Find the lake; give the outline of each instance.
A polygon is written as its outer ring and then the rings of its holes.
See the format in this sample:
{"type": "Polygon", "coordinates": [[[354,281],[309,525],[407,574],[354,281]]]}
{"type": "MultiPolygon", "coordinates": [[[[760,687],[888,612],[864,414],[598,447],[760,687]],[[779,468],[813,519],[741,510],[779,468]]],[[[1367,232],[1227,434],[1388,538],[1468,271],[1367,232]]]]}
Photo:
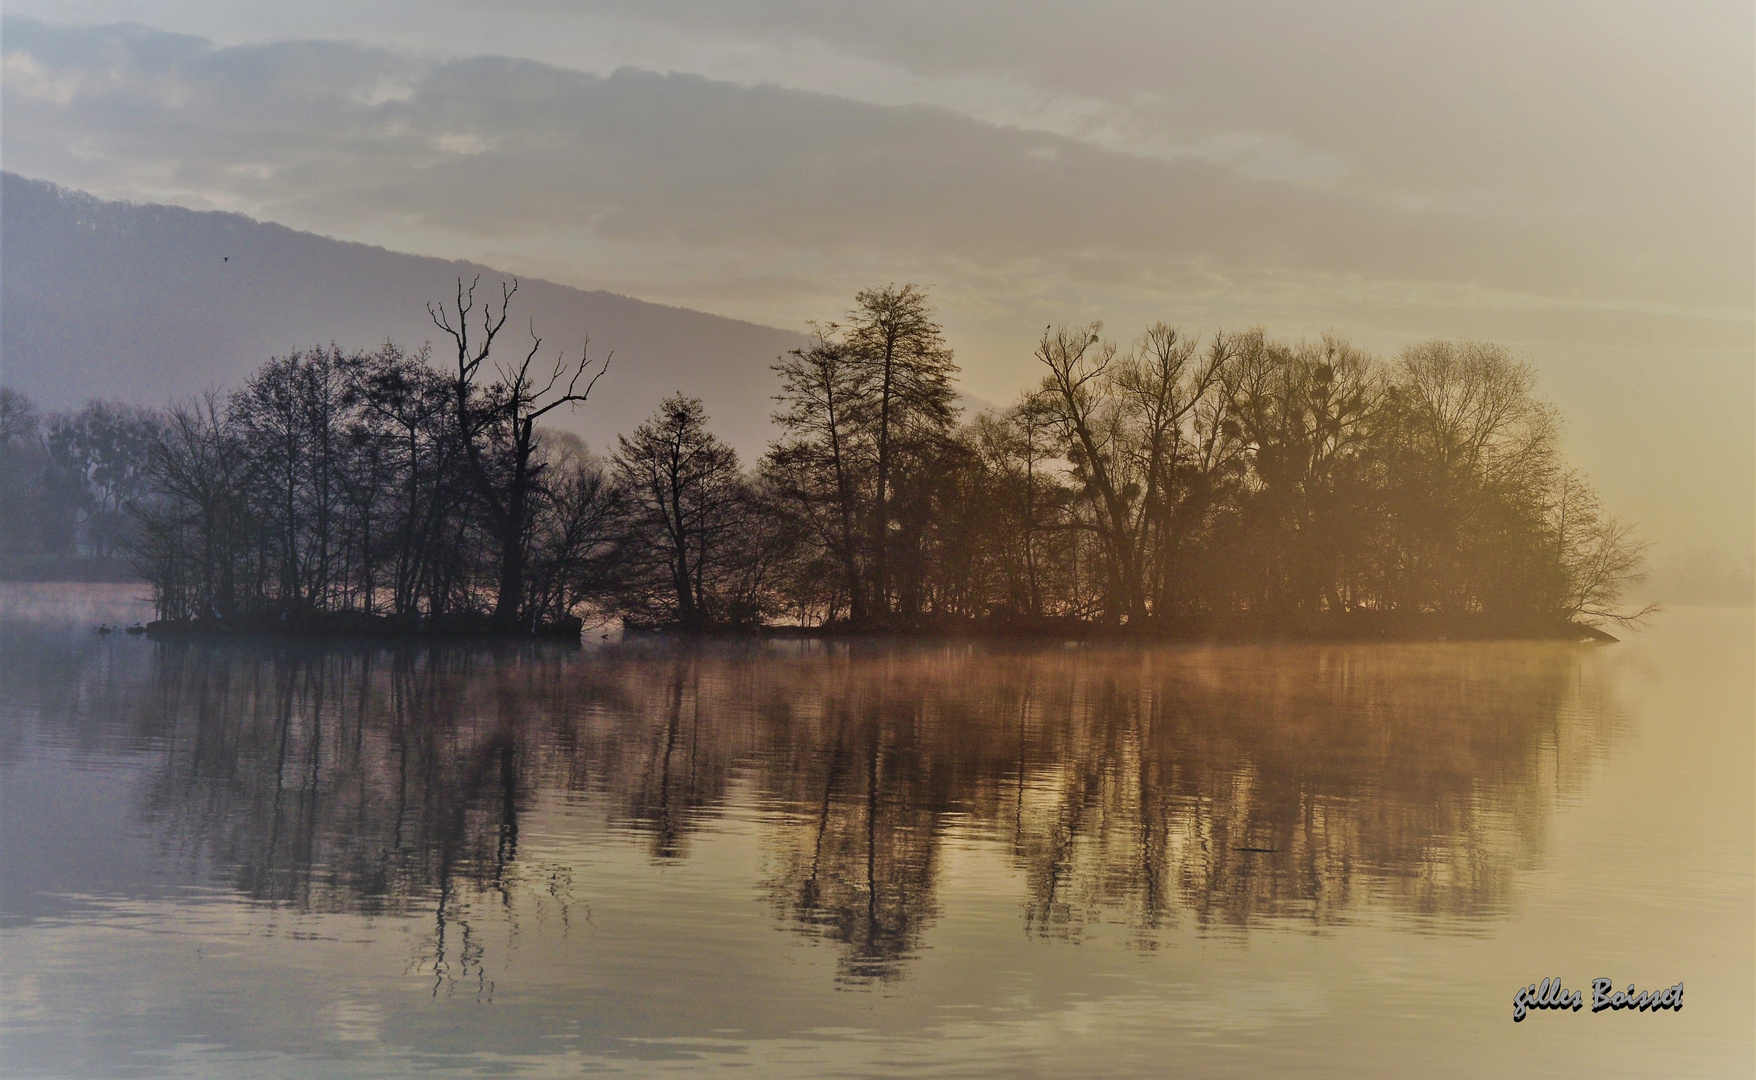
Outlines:
{"type": "Polygon", "coordinates": [[[160,643],[90,627],[147,617],[135,586],[0,585],[0,1070],[9,1076],[372,1077],[409,1075],[862,1077],[867,1076],[1749,1076],[1756,1067],[1756,639],[1750,610],[1678,609],[1618,645],[1547,643],[1199,646],[624,641],[583,648],[160,643]],[[1682,1010],[1591,1010],[1592,978],[1645,990],[1687,984],[1682,1010]],[[1516,990],[1556,975],[1587,1007],[1511,1018],[1516,990]]]}

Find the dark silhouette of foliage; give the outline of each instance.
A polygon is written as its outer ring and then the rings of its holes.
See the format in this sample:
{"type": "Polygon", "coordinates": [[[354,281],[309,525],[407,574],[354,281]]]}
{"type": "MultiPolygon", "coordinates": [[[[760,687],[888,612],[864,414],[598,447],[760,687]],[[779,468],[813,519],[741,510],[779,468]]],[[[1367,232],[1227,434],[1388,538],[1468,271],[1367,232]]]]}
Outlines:
{"type": "Polygon", "coordinates": [[[538,370],[539,337],[514,364],[495,361],[516,283],[485,307],[461,280],[453,306],[430,311],[457,351],[445,368],[389,343],[367,354],[320,348],[270,360],[240,387],[152,412],[101,403],[46,419],[13,392],[0,401],[7,552],[129,549],[168,619],[300,619],[339,612],[391,618],[415,628],[446,618],[524,630],[585,615],[694,630],[784,622],[879,631],[968,626],[1054,633],[1075,624],[1163,634],[1557,635],[1583,624],[1638,621],[1617,599],[1640,576],[1644,545],[1560,456],[1560,416],[1536,395],[1532,368],[1492,343],[1427,341],[1382,360],[1331,334],[1316,342],[1277,342],[1259,328],[1201,336],[1158,322],[1123,349],[1097,323],[1045,328],[1034,352],[1043,376],[1013,407],[957,423],[952,356],[924,290],[909,283],[860,292],[844,323],[815,324],[810,342],[778,359],[777,438],[752,472],[711,432],[700,400],[677,393],[619,443],[608,466],[544,422],[558,409],[582,404],[609,366],[581,355],[538,370]]]}

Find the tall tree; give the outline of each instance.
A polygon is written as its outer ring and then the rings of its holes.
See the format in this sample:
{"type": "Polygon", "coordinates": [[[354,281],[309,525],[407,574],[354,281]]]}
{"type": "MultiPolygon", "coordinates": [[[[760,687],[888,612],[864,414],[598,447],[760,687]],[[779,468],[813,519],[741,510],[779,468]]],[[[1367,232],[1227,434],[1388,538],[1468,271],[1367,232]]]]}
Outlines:
{"type": "Polygon", "coordinates": [[[1255,564],[1255,581],[1244,587],[1254,603],[1287,614],[1345,608],[1345,590],[1339,586],[1344,547],[1364,539],[1349,535],[1348,518],[1355,516],[1355,483],[1362,456],[1367,452],[1382,399],[1382,380],[1372,359],[1333,335],[1315,344],[1285,345],[1253,332],[1239,340],[1238,363],[1230,383],[1231,405],[1255,481],[1240,503],[1255,564]]]}
{"type": "Polygon", "coordinates": [[[858,623],[867,617],[869,593],[864,549],[869,512],[866,495],[873,470],[870,373],[838,338],[836,326],[814,325],[811,343],[782,356],[773,368],[782,379],[782,393],[775,399],[786,406],[773,416],[783,432],[765,459],[764,468],[777,499],[817,545],[827,552],[841,573],[852,619],[858,623]]]}
{"type": "Polygon", "coordinates": [[[861,370],[871,398],[871,421],[875,426],[875,490],[870,521],[873,602],[878,615],[891,611],[892,480],[901,456],[912,447],[930,452],[934,438],[948,434],[957,415],[952,379],[957,370],[924,288],[907,283],[860,291],[848,318],[845,346],[853,363],[861,370]]]}
{"type": "Polygon", "coordinates": [[[230,616],[250,601],[248,536],[252,532],[244,510],[252,480],[240,439],[217,391],[209,391],[197,399],[173,405],[165,414],[147,461],[154,492],[135,509],[142,523],[137,556],[146,578],[153,583],[161,618],[203,618],[230,616]]]}
{"type": "Polygon", "coordinates": [[[656,413],[628,436],[620,436],[613,464],[616,480],[630,511],[624,557],[636,574],[636,591],[653,602],[649,612],[667,612],[675,624],[687,629],[700,629],[722,618],[719,585],[734,534],[742,524],[746,504],[745,487],[735,451],[706,429],[706,415],[700,400],[675,393],[664,400],[656,413]],[[639,567],[650,559],[661,567],[655,576],[639,575],[639,567]],[[653,594],[639,588],[638,576],[657,589],[653,594]]]}
{"type": "Polygon", "coordinates": [[[1394,372],[1394,486],[1396,541],[1406,571],[1397,584],[1399,605],[1417,610],[1468,611],[1481,609],[1484,590],[1523,597],[1531,583],[1529,567],[1515,572],[1511,564],[1547,533],[1541,523],[1546,497],[1559,475],[1559,420],[1554,408],[1535,395],[1535,372],[1502,347],[1486,343],[1435,341],[1406,347],[1394,372]]]}
{"type": "Polygon", "coordinates": [[[1143,615],[1133,504],[1139,492],[1120,475],[1128,463],[1121,450],[1111,369],[1118,347],[1100,337],[1102,323],[1045,329],[1035,354],[1048,370],[1042,381],[1040,393],[1044,408],[1060,432],[1076,483],[1093,496],[1097,512],[1092,526],[1102,542],[1107,582],[1108,606],[1111,616],[1133,621],[1143,615]]]}
{"type": "Polygon", "coordinates": [[[533,502],[545,464],[537,454],[537,421],[562,406],[571,408],[587,401],[598,380],[607,372],[611,358],[608,354],[593,373],[586,342],[576,363],[559,357],[551,369],[532,368],[543,343],[531,327],[532,344],[521,362],[496,368],[497,380],[483,385],[483,368],[504,325],[517,282],[502,286],[502,299],[497,312],[489,301],[482,304],[480,332],[472,339],[471,326],[476,280],[466,288],[459,277],[453,308],[428,304],[432,322],[454,341],[457,362],[451,385],[456,422],[477,494],[489,515],[498,546],[500,568],[494,618],[509,623],[517,621],[525,583],[525,563],[533,502]]]}
{"type": "Polygon", "coordinates": [[[339,351],[332,347],[275,358],[259,369],[232,399],[228,410],[255,480],[250,489],[256,515],[273,537],[278,575],[274,596],[285,609],[326,606],[338,555],[335,542],[340,499],[345,381],[339,351]]]}
{"type": "Polygon", "coordinates": [[[381,530],[390,579],[390,609],[398,615],[415,616],[424,592],[432,614],[443,610],[445,597],[423,587],[434,581],[447,516],[455,513],[456,457],[462,451],[455,436],[451,406],[452,388],[443,373],[429,366],[426,347],[412,355],[388,342],[373,353],[353,358],[349,366],[349,402],[358,410],[357,427],[368,442],[382,448],[387,461],[372,505],[387,521],[381,530]]]}

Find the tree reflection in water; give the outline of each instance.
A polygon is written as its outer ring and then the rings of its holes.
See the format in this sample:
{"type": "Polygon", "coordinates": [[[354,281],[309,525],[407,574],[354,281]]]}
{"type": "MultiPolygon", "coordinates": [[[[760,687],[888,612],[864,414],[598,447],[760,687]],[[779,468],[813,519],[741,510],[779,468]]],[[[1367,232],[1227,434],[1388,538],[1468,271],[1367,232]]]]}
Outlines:
{"type": "Polygon", "coordinates": [[[252,900],[304,910],[400,914],[431,907],[436,927],[423,963],[439,988],[489,993],[468,912],[482,902],[570,919],[572,867],[521,857],[520,820],[542,799],[563,799],[613,834],[638,836],[655,861],[685,860],[702,825],[735,803],[757,810],[764,860],[762,893],[785,924],[839,944],[844,980],[895,978],[938,914],[936,889],[948,838],[990,845],[1023,873],[1022,924],[1030,934],[1077,939],[1098,923],[1124,923],[1143,948],[1184,919],[1205,932],[1274,921],[1323,928],[1369,910],[1466,922],[1506,911],[1520,870],[1540,857],[1555,804],[1570,797],[1609,742],[1613,720],[1587,646],[1522,644],[1116,648],[651,645],[580,654],[536,647],[413,651],[156,645],[141,722],[166,748],[145,807],[171,852],[221,873],[252,900]]]}

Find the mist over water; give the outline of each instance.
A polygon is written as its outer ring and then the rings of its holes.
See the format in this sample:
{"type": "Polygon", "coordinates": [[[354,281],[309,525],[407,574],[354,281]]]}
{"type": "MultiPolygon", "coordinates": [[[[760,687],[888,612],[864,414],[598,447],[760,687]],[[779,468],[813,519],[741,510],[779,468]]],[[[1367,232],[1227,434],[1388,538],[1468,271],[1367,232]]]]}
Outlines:
{"type": "Polygon", "coordinates": [[[12,1075],[280,1075],[711,1073],[739,1064],[759,1075],[1162,1075],[1167,1061],[1197,1074],[1548,1075],[1740,1075],[1750,1064],[1752,841],[1750,614],[1683,610],[1626,643],[1008,647],[937,644],[687,644],[657,639],[576,650],[547,645],[402,649],[264,644],[165,644],[89,631],[98,618],[126,619],[131,587],[9,586],[0,609],[0,1059],[12,1075]],[[1554,975],[1581,989],[1599,974],[1646,987],[1688,983],[1689,1007],[1674,1015],[1538,1013],[1513,1028],[1510,1001],[1518,986],[1554,975]]]}
{"type": "Polygon", "coordinates": [[[0,94],[0,1078],[374,1079],[418,1076],[998,1080],[1756,1077],[1756,4],[1515,3],[699,3],[418,1],[2,0],[0,94]]]}

